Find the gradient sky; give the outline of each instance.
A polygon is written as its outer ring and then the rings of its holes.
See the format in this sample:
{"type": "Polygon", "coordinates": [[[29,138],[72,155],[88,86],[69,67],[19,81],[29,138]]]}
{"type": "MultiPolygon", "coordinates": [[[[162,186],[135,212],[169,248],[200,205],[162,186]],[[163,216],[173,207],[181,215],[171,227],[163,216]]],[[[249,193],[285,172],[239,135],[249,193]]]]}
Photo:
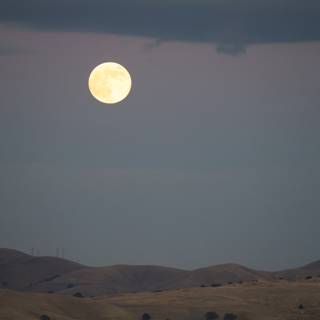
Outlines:
{"type": "Polygon", "coordinates": [[[306,4],[301,1],[169,1],[33,0],[23,4],[17,0],[2,0],[0,6],[0,147],[0,247],[9,247],[29,252],[33,246],[42,255],[54,255],[57,247],[64,247],[67,257],[89,265],[134,264],[155,264],[192,268],[227,262],[235,262],[262,269],[272,270],[301,265],[319,258],[320,192],[320,3],[311,0],[306,4]],[[115,60],[127,67],[133,77],[133,88],[128,98],[118,105],[102,105],[91,96],[87,87],[88,74],[98,63],[115,60]]]}

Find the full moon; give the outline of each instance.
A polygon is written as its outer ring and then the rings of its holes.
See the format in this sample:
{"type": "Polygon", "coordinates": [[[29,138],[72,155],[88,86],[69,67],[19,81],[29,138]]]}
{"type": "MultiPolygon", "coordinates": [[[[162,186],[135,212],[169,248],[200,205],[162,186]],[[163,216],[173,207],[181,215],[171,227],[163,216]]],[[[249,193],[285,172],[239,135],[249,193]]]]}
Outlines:
{"type": "Polygon", "coordinates": [[[107,62],[99,65],[93,69],[90,75],[88,83],[89,89],[92,95],[99,101],[103,103],[109,104],[113,104],[117,103],[121,101],[127,97],[131,89],[132,83],[131,77],[129,73],[126,68],[119,64],[114,62],[107,62]]]}

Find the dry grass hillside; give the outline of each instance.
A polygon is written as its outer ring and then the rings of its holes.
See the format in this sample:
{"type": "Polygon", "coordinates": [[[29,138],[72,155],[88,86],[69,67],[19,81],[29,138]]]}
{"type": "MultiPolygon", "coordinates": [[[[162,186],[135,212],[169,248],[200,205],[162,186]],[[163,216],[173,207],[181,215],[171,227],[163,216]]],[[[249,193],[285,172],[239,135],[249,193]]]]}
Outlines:
{"type": "Polygon", "coordinates": [[[320,261],[316,261],[316,262],[311,263],[299,268],[290,269],[282,271],[276,273],[278,277],[280,277],[284,278],[288,280],[302,280],[308,277],[319,278],[320,278],[320,261]]]}
{"type": "Polygon", "coordinates": [[[132,294],[115,294],[97,298],[76,298],[65,295],[17,292],[6,290],[0,290],[0,320],[36,320],[43,314],[48,315],[53,320],[140,320],[143,313],[149,313],[152,320],[204,320],[204,313],[215,310],[221,317],[227,312],[231,312],[237,315],[239,320],[320,320],[320,283],[315,281],[311,282],[293,282],[279,281],[277,282],[263,282],[232,285],[216,288],[202,288],[184,289],[160,292],[149,292],[132,294]],[[303,310],[297,307],[303,303],[303,310]]]}
{"type": "Polygon", "coordinates": [[[79,291],[86,296],[95,296],[112,293],[149,291],[160,290],[206,286],[225,284],[231,282],[242,282],[273,279],[272,274],[265,272],[260,272],[235,264],[225,264],[206,268],[189,271],[157,266],[132,266],[122,265],[100,268],[87,268],[81,269],[67,273],[49,282],[43,282],[33,287],[33,291],[44,292],[51,291],[72,294],[79,291]]]}
{"type": "Polygon", "coordinates": [[[85,268],[67,273],[47,283],[41,283],[34,287],[34,290],[39,292],[58,291],[62,293],[73,294],[79,291],[86,296],[94,296],[120,292],[132,292],[151,291],[159,289],[167,288],[167,284],[175,281],[188,272],[182,270],[171,268],[156,266],[135,266],[117,265],[117,266],[94,268],[85,268]]]}
{"type": "Polygon", "coordinates": [[[89,297],[115,293],[153,291],[173,289],[223,285],[230,283],[265,281],[275,281],[281,278],[292,281],[303,280],[307,278],[320,279],[320,261],[299,268],[276,272],[257,271],[237,264],[225,264],[189,271],[159,266],[144,266],[118,265],[107,267],[88,267],[63,259],[52,257],[34,257],[11,249],[0,249],[0,288],[39,292],[52,292],[72,295],[77,292],[89,297]]]}
{"type": "Polygon", "coordinates": [[[210,286],[212,285],[225,284],[231,282],[243,282],[261,280],[272,280],[273,278],[272,273],[265,272],[261,271],[257,271],[237,264],[223,264],[199,269],[186,273],[183,277],[170,284],[172,288],[181,288],[196,287],[200,285],[210,286]]]}

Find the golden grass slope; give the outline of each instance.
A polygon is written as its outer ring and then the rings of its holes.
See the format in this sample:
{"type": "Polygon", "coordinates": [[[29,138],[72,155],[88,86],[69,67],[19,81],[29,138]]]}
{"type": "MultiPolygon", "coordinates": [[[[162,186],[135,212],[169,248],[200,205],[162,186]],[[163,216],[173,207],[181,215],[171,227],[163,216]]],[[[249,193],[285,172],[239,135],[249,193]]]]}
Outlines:
{"type": "Polygon", "coordinates": [[[276,282],[266,282],[250,283],[239,285],[232,285],[216,288],[194,288],[150,293],[150,292],[131,294],[117,294],[96,298],[76,298],[64,295],[32,293],[22,293],[6,290],[0,291],[0,320],[37,320],[41,314],[47,314],[53,320],[140,320],[143,313],[147,312],[152,316],[152,320],[200,320],[204,319],[204,314],[209,311],[215,311],[221,316],[226,312],[232,312],[238,315],[240,320],[320,320],[320,283],[315,281],[311,282],[293,282],[280,281],[276,282]],[[304,310],[297,309],[299,304],[304,304],[304,310]]]}

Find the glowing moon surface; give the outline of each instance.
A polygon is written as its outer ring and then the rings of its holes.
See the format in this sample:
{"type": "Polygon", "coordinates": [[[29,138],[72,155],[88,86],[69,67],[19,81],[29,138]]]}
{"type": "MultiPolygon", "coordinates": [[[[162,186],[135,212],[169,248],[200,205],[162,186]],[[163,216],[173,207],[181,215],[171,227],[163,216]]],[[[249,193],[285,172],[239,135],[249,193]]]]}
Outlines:
{"type": "Polygon", "coordinates": [[[127,97],[131,89],[132,83],[131,77],[129,73],[126,68],[119,64],[114,62],[107,62],[101,64],[94,68],[90,75],[88,84],[91,94],[98,100],[103,103],[109,104],[113,104],[117,103],[121,101],[127,97]]]}

